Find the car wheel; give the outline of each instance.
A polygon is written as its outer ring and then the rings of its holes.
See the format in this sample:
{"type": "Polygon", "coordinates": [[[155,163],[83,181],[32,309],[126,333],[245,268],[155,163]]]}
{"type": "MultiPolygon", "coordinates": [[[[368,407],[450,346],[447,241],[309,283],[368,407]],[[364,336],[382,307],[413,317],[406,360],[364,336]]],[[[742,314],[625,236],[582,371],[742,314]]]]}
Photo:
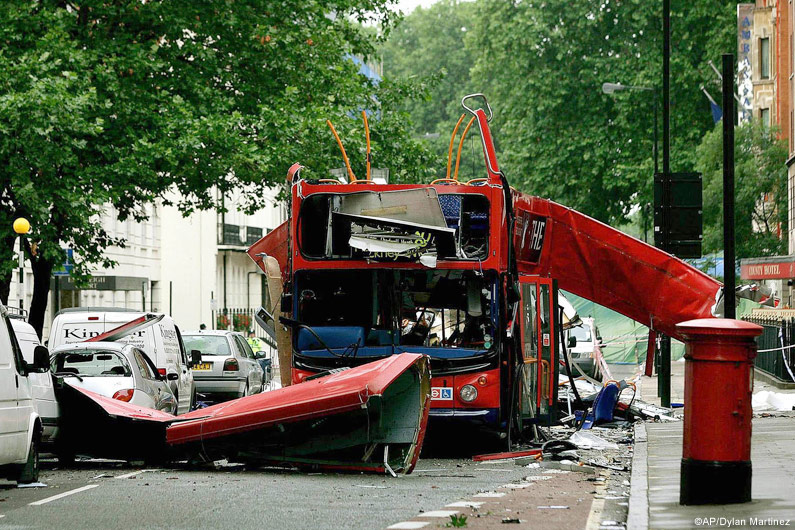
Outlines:
{"type": "Polygon", "coordinates": [[[243,392],[241,396],[241,397],[245,397],[249,395],[250,389],[248,381],[247,381],[243,392]]]}
{"type": "Polygon", "coordinates": [[[29,449],[27,462],[21,467],[16,481],[21,484],[27,484],[39,481],[39,445],[38,436],[34,434],[29,449]]]}

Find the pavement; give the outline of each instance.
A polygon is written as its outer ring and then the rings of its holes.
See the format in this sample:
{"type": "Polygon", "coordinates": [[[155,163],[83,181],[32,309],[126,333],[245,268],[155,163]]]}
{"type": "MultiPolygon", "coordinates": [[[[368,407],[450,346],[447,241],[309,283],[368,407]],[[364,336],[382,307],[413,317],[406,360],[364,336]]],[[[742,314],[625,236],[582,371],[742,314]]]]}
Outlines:
{"type": "MultiPolygon", "coordinates": [[[[752,483],[752,502],[740,504],[695,506],[679,506],[680,463],[682,455],[683,422],[661,423],[648,422],[636,424],[629,509],[627,528],[634,530],[696,528],[776,528],[784,526],[795,526],[795,412],[756,413],[753,420],[752,449],[753,478],[752,483]]],[[[671,402],[684,402],[684,362],[673,362],[672,367],[671,402]]],[[[640,379],[639,397],[648,403],[660,404],[657,395],[657,377],[640,379]]],[[[764,390],[788,392],[756,379],[753,392],[764,390]]]]}

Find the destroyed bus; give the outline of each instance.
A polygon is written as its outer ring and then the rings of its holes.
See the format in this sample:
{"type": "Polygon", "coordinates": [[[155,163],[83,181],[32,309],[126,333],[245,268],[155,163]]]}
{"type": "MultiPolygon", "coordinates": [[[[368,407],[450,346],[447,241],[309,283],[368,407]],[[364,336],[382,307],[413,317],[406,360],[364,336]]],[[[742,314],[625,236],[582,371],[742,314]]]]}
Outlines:
{"type": "Polygon", "coordinates": [[[258,322],[271,329],[278,344],[283,384],[296,384],[323,373],[366,363],[402,352],[421,353],[431,358],[431,419],[475,423],[513,441],[530,427],[555,421],[563,336],[557,290],[561,287],[612,308],[657,330],[673,334],[675,322],[708,315],[720,284],[681,261],[572,210],[513,190],[498,166],[488,123],[493,113],[482,95],[465,96],[461,103],[471,117],[461,136],[454,173],[452,152],[464,115],[458,120],[450,142],[446,176],[425,184],[391,184],[371,178],[369,150],[365,176],[355,177],[342,144],[329,121],[346,164],[348,180],[302,178],[298,163],[289,170],[290,198],[288,220],[249,248],[248,253],[267,275],[274,313],[262,310],[258,322]],[[479,126],[485,161],[484,177],[465,182],[458,179],[461,145],[473,122],[479,126]],[[484,108],[472,109],[469,103],[482,100],[484,108]],[[687,296],[686,309],[673,302],[687,296]],[[650,298],[663,289],[665,301],[650,298]]]}

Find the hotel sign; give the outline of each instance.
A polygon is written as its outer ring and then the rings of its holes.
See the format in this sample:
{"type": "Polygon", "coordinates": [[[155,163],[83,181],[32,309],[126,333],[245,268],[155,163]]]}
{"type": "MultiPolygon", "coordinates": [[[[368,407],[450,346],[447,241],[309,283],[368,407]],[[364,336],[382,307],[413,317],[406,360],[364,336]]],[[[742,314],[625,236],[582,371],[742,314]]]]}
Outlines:
{"type": "Polygon", "coordinates": [[[788,262],[745,263],[741,264],[741,278],[750,280],[757,279],[786,279],[795,278],[795,260],[788,262]]]}

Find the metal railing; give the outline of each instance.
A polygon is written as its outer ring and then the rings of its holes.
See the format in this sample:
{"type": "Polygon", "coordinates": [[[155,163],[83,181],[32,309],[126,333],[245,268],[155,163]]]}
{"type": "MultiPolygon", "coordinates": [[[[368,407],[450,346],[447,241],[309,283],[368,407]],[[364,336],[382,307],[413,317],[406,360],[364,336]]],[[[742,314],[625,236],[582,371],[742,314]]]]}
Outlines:
{"type": "Polygon", "coordinates": [[[762,315],[754,314],[741,317],[745,320],[763,326],[763,332],[757,339],[758,354],[754,361],[754,366],[786,383],[795,381],[792,375],[795,371],[795,318],[783,318],[790,315],[762,315]]]}
{"type": "Polygon", "coordinates": [[[212,315],[213,329],[238,331],[248,336],[249,331],[253,331],[255,336],[261,340],[273,350],[276,350],[276,344],[271,338],[255,321],[254,316],[256,312],[256,308],[225,308],[227,309],[214,310],[212,315]]]}

